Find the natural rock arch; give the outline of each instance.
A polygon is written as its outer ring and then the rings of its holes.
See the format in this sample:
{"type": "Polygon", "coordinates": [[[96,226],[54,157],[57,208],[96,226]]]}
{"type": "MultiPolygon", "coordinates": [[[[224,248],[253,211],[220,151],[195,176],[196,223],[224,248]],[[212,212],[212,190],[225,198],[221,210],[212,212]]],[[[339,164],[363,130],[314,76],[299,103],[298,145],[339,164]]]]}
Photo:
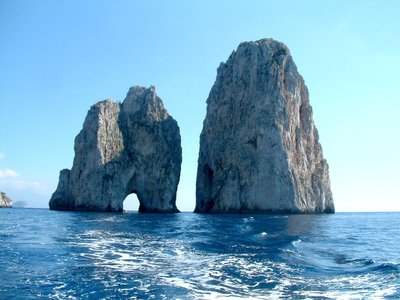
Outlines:
{"type": "Polygon", "coordinates": [[[166,111],[160,98],[156,94],[153,86],[148,89],[136,86],[130,89],[123,103],[106,100],[100,102],[91,107],[86,118],[82,129],[75,140],[75,154],[73,166],[71,170],[66,169],[61,171],[58,186],[49,203],[50,209],[65,210],[122,211],[125,198],[132,193],[136,193],[140,203],[139,212],[177,212],[176,203],[176,192],[179,181],[182,156],[179,128],[175,120],[166,111]]]}

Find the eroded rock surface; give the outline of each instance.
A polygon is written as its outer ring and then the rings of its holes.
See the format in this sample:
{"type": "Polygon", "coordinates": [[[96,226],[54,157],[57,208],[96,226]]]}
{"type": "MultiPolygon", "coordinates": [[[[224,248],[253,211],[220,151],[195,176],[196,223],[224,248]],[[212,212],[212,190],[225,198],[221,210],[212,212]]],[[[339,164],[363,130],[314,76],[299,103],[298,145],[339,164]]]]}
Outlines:
{"type": "Polygon", "coordinates": [[[14,205],[13,204],[12,200],[8,197],[6,193],[2,192],[0,192],[0,208],[10,208],[14,205]]]}
{"type": "Polygon", "coordinates": [[[196,212],[218,213],[231,212],[249,212],[326,213],[335,212],[330,185],[328,167],[318,140],[318,133],[315,127],[307,89],[301,76],[298,72],[287,47],[281,43],[268,38],[260,41],[242,43],[218,69],[217,77],[207,100],[207,113],[201,134],[196,187],[196,212]]]}
{"type": "Polygon", "coordinates": [[[82,129],[75,140],[75,155],[72,170],[65,169],[61,171],[58,186],[49,203],[50,209],[65,210],[122,211],[124,199],[131,193],[136,193],[140,203],[139,212],[177,212],[176,203],[176,194],[179,181],[182,157],[180,134],[178,124],[167,112],[161,100],[156,94],[154,86],[148,89],[136,86],[130,89],[123,103],[106,100],[100,102],[90,108],[82,129]]]}

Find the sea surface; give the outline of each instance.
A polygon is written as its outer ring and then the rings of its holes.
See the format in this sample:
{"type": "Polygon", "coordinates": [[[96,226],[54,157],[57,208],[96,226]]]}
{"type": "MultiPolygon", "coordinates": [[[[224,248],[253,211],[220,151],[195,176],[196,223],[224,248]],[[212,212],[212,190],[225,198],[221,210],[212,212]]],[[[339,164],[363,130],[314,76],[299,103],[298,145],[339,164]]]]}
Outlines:
{"type": "Polygon", "coordinates": [[[0,299],[189,299],[242,298],[276,299],[283,298],[308,299],[373,299],[385,298],[400,299],[400,213],[339,213],[331,215],[205,215],[189,213],[167,214],[58,212],[41,209],[14,209],[0,209],[0,299]]]}

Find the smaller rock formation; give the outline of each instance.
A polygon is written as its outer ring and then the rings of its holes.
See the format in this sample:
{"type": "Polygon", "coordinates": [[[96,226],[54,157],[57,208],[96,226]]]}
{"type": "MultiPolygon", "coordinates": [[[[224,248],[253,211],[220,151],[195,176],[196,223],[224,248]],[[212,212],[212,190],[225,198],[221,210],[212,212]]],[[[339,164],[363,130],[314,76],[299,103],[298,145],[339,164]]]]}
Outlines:
{"type": "Polygon", "coordinates": [[[218,69],[217,77],[207,100],[207,112],[200,139],[196,192],[196,212],[213,213],[334,213],[334,207],[329,178],[328,165],[323,156],[309,101],[307,88],[286,46],[271,39],[265,39],[254,42],[243,42],[230,56],[226,63],[221,63],[218,69]]]}
{"type": "Polygon", "coordinates": [[[11,208],[13,206],[13,202],[12,201],[6,194],[7,193],[1,192],[0,193],[0,208],[11,208]]]}
{"type": "Polygon", "coordinates": [[[24,208],[28,207],[28,205],[27,201],[23,200],[19,201],[14,201],[13,203],[13,207],[16,208],[24,208]]]}
{"type": "Polygon", "coordinates": [[[176,121],[167,113],[162,101],[157,95],[154,87],[147,88],[135,86],[130,89],[123,103],[106,100],[99,102],[90,108],[81,131],[75,139],[75,155],[72,170],[65,169],[60,172],[58,187],[51,197],[49,204],[50,209],[57,210],[116,211],[122,211],[125,198],[132,193],[136,194],[140,203],[139,212],[178,212],[175,202],[178,183],[179,183],[182,154],[179,128],[176,121]]]}

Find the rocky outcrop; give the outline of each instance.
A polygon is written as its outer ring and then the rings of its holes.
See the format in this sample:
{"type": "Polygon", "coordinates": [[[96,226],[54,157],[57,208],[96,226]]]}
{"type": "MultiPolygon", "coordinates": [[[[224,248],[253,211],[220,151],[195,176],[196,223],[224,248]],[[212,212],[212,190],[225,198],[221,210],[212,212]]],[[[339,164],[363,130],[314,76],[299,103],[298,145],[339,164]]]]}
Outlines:
{"type": "Polygon", "coordinates": [[[307,88],[294,63],[287,47],[281,43],[268,38],[260,41],[242,43],[218,69],[217,77],[207,100],[207,113],[201,134],[196,187],[196,212],[215,213],[235,212],[312,213],[327,213],[334,212],[334,207],[329,178],[328,165],[323,156],[309,101],[307,88]]]}
{"type": "Polygon", "coordinates": [[[0,193],[0,208],[11,208],[13,206],[13,202],[12,201],[6,194],[7,193],[1,192],[0,193]]]}
{"type": "Polygon", "coordinates": [[[75,155],[72,170],[65,169],[61,171],[58,186],[49,203],[50,209],[62,210],[119,211],[123,211],[123,201],[130,193],[136,193],[140,203],[139,212],[177,212],[176,203],[177,186],[179,181],[182,156],[180,134],[177,122],[167,113],[162,101],[156,94],[154,86],[148,89],[136,86],[130,89],[123,103],[106,100],[100,102],[90,108],[82,129],[75,140],[75,155]]]}

